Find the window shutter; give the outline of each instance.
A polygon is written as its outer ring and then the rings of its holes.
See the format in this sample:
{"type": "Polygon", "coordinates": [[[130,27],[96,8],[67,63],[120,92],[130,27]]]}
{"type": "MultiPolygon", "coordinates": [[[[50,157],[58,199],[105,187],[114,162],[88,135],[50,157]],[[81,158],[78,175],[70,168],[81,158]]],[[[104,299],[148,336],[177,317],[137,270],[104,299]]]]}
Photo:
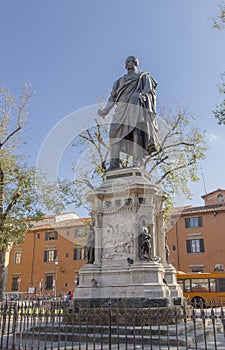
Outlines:
{"type": "Polygon", "coordinates": [[[78,260],[78,251],[75,247],[74,252],[74,260],[78,260]]]}
{"type": "Polygon", "coordinates": [[[47,241],[49,238],[49,232],[45,232],[45,240],[47,241]]]}
{"type": "Polygon", "coordinates": [[[47,262],[48,255],[48,251],[46,249],[44,252],[44,262],[47,262]]]}
{"type": "Polygon", "coordinates": [[[185,218],[185,228],[188,228],[189,226],[189,218],[185,218]]]}
{"type": "Polygon", "coordinates": [[[187,248],[187,253],[191,253],[191,240],[187,240],[186,242],[187,248]]]}
{"type": "Polygon", "coordinates": [[[198,227],[202,227],[202,217],[198,217],[198,227]]]}
{"type": "Polygon", "coordinates": [[[200,239],[200,252],[205,252],[204,245],[204,239],[200,239]]]}
{"type": "Polygon", "coordinates": [[[56,230],[54,233],[54,239],[57,240],[58,238],[58,232],[56,230]]]}
{"type": "Polygon", "coordinates": [[[54,250],[54,260],[56,260],[57,256],[57,250],[54,250]]]}

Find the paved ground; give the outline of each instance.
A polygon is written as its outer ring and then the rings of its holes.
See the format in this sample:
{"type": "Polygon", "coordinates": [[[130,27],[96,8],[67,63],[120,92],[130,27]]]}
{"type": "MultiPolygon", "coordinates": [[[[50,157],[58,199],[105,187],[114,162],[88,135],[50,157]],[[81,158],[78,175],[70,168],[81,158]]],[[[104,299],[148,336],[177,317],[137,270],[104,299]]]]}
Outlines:
{"type": "MultiPolygon", "coordinates": [[[[28,338],[22,330],[21,337],[21,343],[18,337],[14,340],[15,344],[14,350],[77,350],[132,350],[147,350],[176,350],[181,349],[206,350],[214,350],[221,349],[225,350],[225,334],[223,333],[223,329],[221,321],[217,319],[216,324],[217,331],[216,338],[216,344],[214,341],[214,335],[212,331],[207,339],[206,346],[204,342],[199,340],[198,339],[198,343],[187,346],[189,347],[178,345],[180,346],[154,345],[155,346],[147,345],[140,345],[134,344],[130,345],[120,344],[112,344],[111,347],[108,343],[100,344],[94,344],[94,338],[92,342],[79,344],[78,342],[74,342],[74,343],[62,341],[59,345],[58,342],[53,342],[53,337],[51,341],[44,341],[44,337],[38,343],[38,340],[33,338],[32,335],[28,338]]],[[[3,335],[2,341],[4,341],[0,345],[0,350],[12,350],[13,338],[11,333],[8,337],[3,335]]],[[[195,338],[193,332],[187,334],[189,342],[193,338],[195,338]]],[[[185,336],[179,335],[179,339],[185,340],[185,336]]],[[[1,336],[1,329],[0,334],[1,336]]]]}
{"type": "MultiPolygon", "coordinates": [[[[62,343],[60,347],[57,343],[43,342],[39,343],[34,341],[32,348],[29,342],[20,344],[17,342],[15,350],[31,350],[29,349],[38,350],[81,350],[110,350],[108,349],[115,350],[157,350],[180,350],[185,349],[192,350],[190,349],[197,350],[212,350],[221,349],[225,350],[225,339],[223,333],[217,337],[217,343],[215,344],[213,340],[207,340],[207,345],[205,346],[204,342],[201,342],[196,345],[190,346],[186,348],[185,346],[160,346],[153,346],[149,345],[147,346],[137,345],[131,344],[133,345],[116,344],[112,344],[110,348],[108,343],[102,344],[97,344],[91,343],[83,344],[73,343],[75,344],[67,343],[68,344],[62,343]]],[[[5,348],[5,343],[1,349],[1,350],[5,350],[11,349],[11,347],[5,348]]]]}

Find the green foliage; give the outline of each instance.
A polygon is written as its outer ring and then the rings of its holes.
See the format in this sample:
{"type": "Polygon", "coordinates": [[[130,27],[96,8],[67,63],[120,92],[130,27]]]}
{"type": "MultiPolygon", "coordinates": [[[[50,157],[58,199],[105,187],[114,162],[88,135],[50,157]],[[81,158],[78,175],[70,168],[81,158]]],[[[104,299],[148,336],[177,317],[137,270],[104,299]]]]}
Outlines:
{"type": "Polygon", "coordinates": [[[74,181],[65,179],[63,180],[58,179],[56,182],[46,182],[44,174],[38,172],[38,168],[35,171],[35,191],[37,198],[38,204],[48,212],[54,212],[55,214],[59,214],[65,210],[66,206],[72,204],[76,207],[78,207],[82,204],[77,193],[77,189],[74,185],[74,181]]]}
{"type": "MultiPolygon", "coordinates": [[[[25,85],[22,90],[21,96],[17,100],[12,96],[9,90],[4,89],[0,89],[0,251],[2,255],[12,243],[20,243],[23,239],[27,228],[30,227],[32,221],[41,219],[44,215],[43,211],[59,213],[65,209],[65,205],[74,202],[75,190],[68,181],[59,181],[56,183],[50,183],[45,181],[45,176],[39,173],[36,169],[28,167],[26,163],[26,157],[20,150],[20,146],[23,141],[22,136],[22,132],[26,124],[28,113],[28,106],[32,93],[30,87],[25,85]]],[[[76,204],[79,204],[77,200],[76,204]]]]}
{"type": "Polygon", "coordinates": [[[177,194],[183,193],[187,198],[191,199],[191,194],[189,188],[189,183],[198,181],[199,161],[204,158],[206,149],[207,149],[206,145],[204,132],[200,131],[193,123],[194,119],[187,111],[179,109],[173,111],[166,109],[162,109],[160,112],[160,118],[161,122],[159,126],[158,151],[153,156],[146,159],[145,166],[146,170],[150,173],[152,179],[156,184],[160,184],[165,191],[169,195],[170,201],[177,194]]]}
{"type": "MultiPolygon", "coordinates": [[[[216,110],[212,112],[217,120],[218,124],[225,124],[225,85],[224,81],[225,77],[225,73],[222,73],[221,76],[221,82],[219,88],[219,93],[223,96],[223,100],[216,106],[216,110]]],[[[220,3],[219,8],[219,12],[217,16],[213,19],[213,24],[215,28],[221,30],[225,28],[225,0],[224,0],[220,3]]]]}
{"type": "Polygon", "coordinates": [[[21,164],[23,157],[18,153],[18,149],[21,142],[20,131],[25,125],[28,114],[27,106],[32,95],[29,87],[25,85],[22,90],[21,96],[16,100],[7,89],[0,89],[0,249],[4,252],[12,242],[18,243],[22,239],[26,229],[26,224],[23,215],[31,212],[31,207],[32,195],[30,192],[33,171],[28,169],[21,164]]]}
{"type": "MultiPolygon", "coordinates": [[[[224,98],[219,105],[216,106],[216,110],[214,111],[213,112],[215,117],[216,117],[218,124],[225,124],[225,98],[224,98]]],[[[225,77],[225,73],[221,74],[221,83],[219,89],[219,93],[225,97],[225,81],[224,83],[225,77]]]]}
{"type": "Polygon", "coordinates": [[[219,5],[219,12],[215,18],[213,18],[213,24],[215,28],[220,30],[223,29],[224,29],[225,25],[225,1],[223,0],[219,5]]]}

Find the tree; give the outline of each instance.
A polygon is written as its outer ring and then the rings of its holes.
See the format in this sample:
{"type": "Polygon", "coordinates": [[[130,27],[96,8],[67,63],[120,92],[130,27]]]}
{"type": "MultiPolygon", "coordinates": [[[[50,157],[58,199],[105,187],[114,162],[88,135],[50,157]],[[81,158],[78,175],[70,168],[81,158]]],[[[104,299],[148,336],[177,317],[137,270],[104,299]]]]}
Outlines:
{"type": "MultiPolygon", "coordinates": [[[[223,99],[220,104],[217,105],[215,111],[213,111],[215,117],[216,117],[218,124],[225,124],[225,83],[224,81],[225,77],[225,73],[222,73],[220,77],[221,78],[221,82],[219,88],[219,92],[223,97],[223,99]]],[[[214,27],[219,30],[221,30],[225,28],[225,1],[223,0],[219,6],[219,13],[213,20],[214,27]]]]}
{"type": "Polygon", "coordinates": [[[220,30],[223,29],[224,29],[225,25],[225,0],[222,0],[220,4],[219,5],[219,11],[218,15],[214,18],[213,19],[213,24],[215,28],[220,30]]]}
{"type": "Polygon", "coordinates": [[[225,124],[225,83],[224,81],[225,77],[225,73],[222,73],[221,76],[221,82],[219,88],[219,93],[224,96],[224,99],[216,106],[216,110],[212,112],[217,120],[218,124],[223,125],[221,124],[225,124]]]}
{"type": "Polygon", "coordinates": [[[22,89],[21,96],[17,99],[12,96],[10,91],[6,89],[0,89],[0,300],[2,300],[4,288],[5,258],[6,252],[13,243],[17,244],[22,242],[27,228],[32,224],[32,220],[39,219],[44,216],[43,209],[59,212],[64,209],[65,203],[62,193],[63,190],[67,189],[67,184],[63,182],[57,184],[49,184],[45,183],[43,176],[37,176],[37,171],[33,168],[28,167],[25,156],[20,149],[23,143],[22,135],[28,116],[28,107],[32,94],[31,89],[26,84],[22,89]],[[37,180],[39,189],[37,192],[37,180]]]}
{"type": "MultiPolygon", "coordinates": [[[[158,120],[159,124],[159,131],[157,137],[157,151],[153,156],[145,157],[144,168],[150,175],[151,182],[161,185],[168,195],[167,206],[171,205],[174,200],[174,196],[178,193],[183,193],[189,198],[191,198],[189,187],[189,182],[198,180],[199,161],[204,158],[206,147],[204,136],[204,132],[201,131],[191,123],[194,119],[187,111],[179,109],[173,111],[166,109],[161,109],[158,120]]],[[[76,164],[74,165],[75,181],[80,196],[83,194],[81,201],[85,202],[85,194],[88,188],[94,188],[99,184],[107,166],[107,160],[109,151],[108,136],[109,121],[97,117],[94,122],[93,126],[79,135],[74,142],[74,146],[80,151],[85,152],[84,163],[79,164],[79,169],[76,164]]],[[[125,155],[121,162],[121,166],[124,167],[130,164],[130,158],[125,155]]]]}

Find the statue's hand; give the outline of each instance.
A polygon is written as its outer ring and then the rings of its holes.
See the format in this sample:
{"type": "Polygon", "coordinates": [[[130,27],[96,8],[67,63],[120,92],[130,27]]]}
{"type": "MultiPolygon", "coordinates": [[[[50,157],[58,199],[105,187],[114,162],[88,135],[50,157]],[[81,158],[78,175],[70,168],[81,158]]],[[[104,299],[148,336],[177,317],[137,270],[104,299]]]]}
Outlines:
{"type": "Polygon", "coordinates": [[[146,97],[144,94],[140,93],[139,96],[139,100],[142,102],[140,103],[145,103],[147,98],[146,97]]]}
{"type": "Polygon", "coordinates": [[[108,112],[103,109],[98,109],[98,115],[104,118],[108,113],[106,113],[108,112]]]}

